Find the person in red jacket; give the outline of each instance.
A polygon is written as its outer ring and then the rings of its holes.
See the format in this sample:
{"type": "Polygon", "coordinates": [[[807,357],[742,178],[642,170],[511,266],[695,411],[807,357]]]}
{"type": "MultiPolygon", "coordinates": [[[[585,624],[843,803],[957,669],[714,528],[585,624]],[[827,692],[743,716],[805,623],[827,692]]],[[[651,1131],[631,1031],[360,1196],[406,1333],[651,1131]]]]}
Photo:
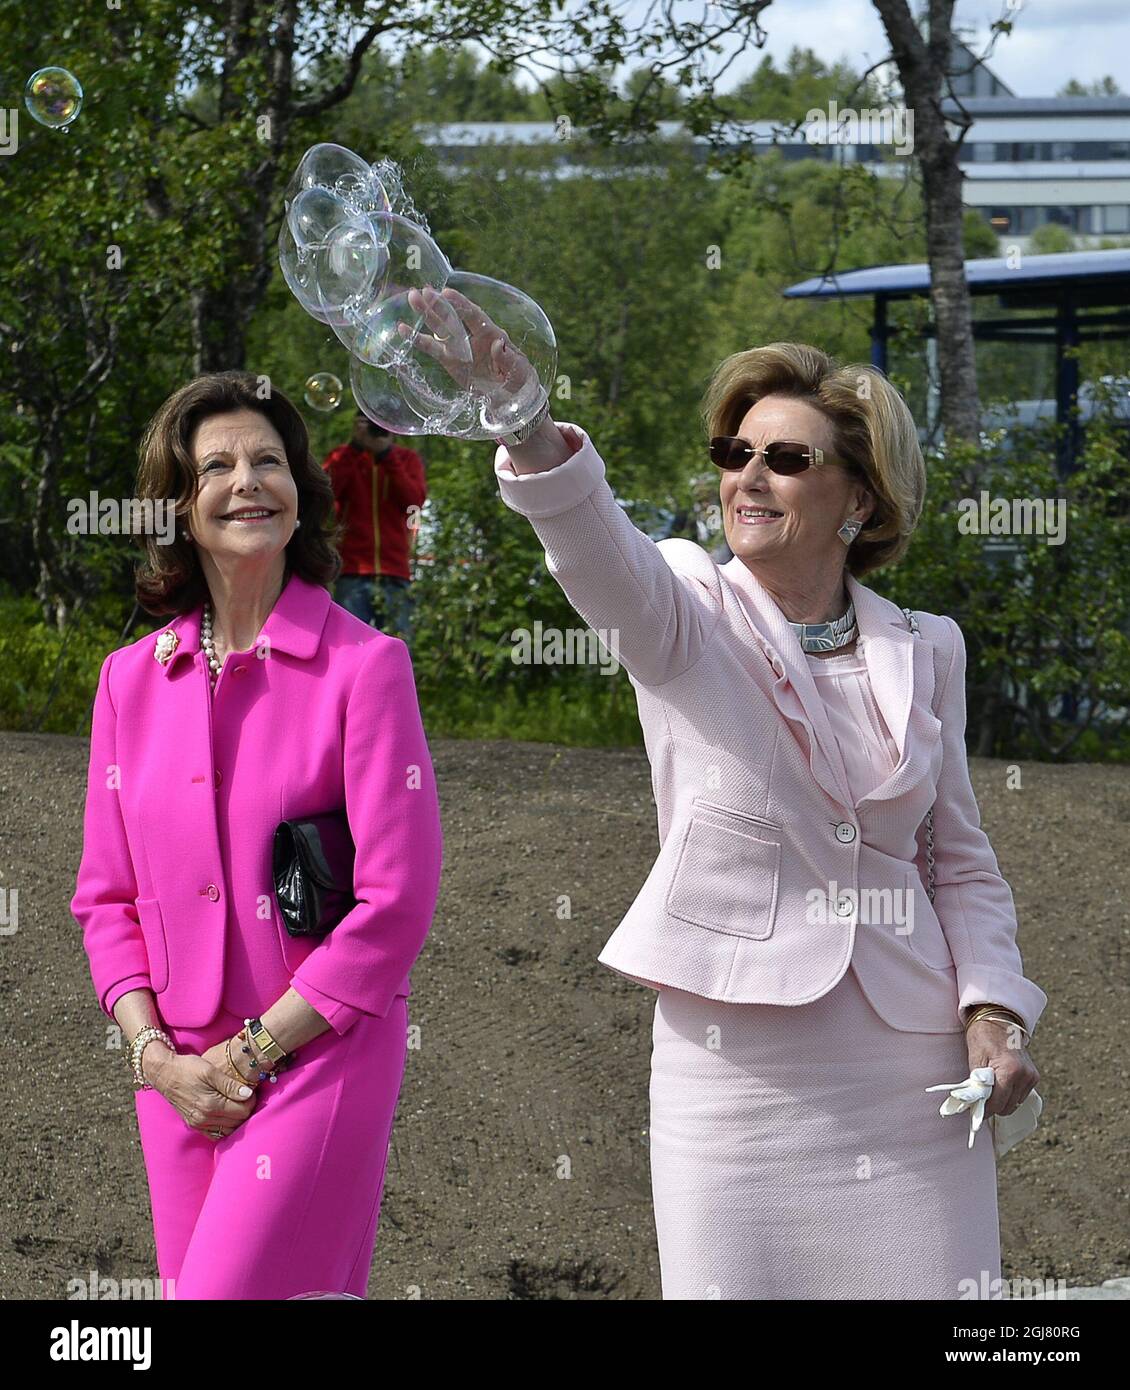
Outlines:
{"type": "Polygon", "coordinates": [[[330,475],[338,517],[346,528],[341,544],[343,568],[334,590],[334,599],[356,617],[411,644],[413,621],[410,560],[421,511],[427,495],[423,460],[416,451],[394,443],[392,434],[358,412],[350,442],[331,451],[322,465],[330,475]]]}

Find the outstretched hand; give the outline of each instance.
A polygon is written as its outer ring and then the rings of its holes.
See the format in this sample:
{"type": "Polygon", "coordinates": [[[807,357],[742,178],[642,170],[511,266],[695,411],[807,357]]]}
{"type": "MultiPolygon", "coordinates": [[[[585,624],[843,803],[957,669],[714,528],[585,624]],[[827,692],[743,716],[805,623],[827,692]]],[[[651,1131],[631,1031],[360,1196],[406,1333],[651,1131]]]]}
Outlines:
{"type": "Polygon", "coordinates": [[[432,332],[417,330],[413,339],[413,327],[402,322],[397,325],[400,336],[439,362],[462,390],[473,384],[489,396],[497,386],[516,391],[536,373],[527,358],[511,343],[508,336],[478,305],[456,290],[447,287],[441,293],[432,286],[408,290],[408,303],[432,332]]]}

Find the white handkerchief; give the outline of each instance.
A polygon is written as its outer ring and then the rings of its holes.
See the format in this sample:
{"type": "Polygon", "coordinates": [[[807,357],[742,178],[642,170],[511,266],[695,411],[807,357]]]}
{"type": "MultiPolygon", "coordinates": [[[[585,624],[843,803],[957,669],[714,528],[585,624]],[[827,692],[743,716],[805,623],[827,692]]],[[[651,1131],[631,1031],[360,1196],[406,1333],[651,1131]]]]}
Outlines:
{"type": "MultiPolygon", "coordinates": [[[[927,1088],[926,1092],[949,1091],[948,1095],[939,1110],[943,1116],[961,1113],[968,1109],[970,1113],[970,1129],[968,1147],[972,1147],[978,1130],[983,1122],[985,1105],[996,1079],[991,1067],[981,1067],[972,1070],[969,1077],[959,1083],[945,1083],[927,1088]]],[[[1011,1115],[990,1115],[994,1152],[998,1159],[1035,1130],[1038,1119],[1043,1109],[1042,1099],[1034,1089],[1011,1115]]]]}
{"type": "Polygon", "coordinates": [[[1032,1090],[1022,1103],[1010,1114],[1005,1116],[995,1115],[990,1117],[993,1126],[994,1148],[996,1157],[1000,1157],[1023,1139],[1033,1133],[1043,1109],[1043,1102],[1037,1091],[1032,1090]]]}

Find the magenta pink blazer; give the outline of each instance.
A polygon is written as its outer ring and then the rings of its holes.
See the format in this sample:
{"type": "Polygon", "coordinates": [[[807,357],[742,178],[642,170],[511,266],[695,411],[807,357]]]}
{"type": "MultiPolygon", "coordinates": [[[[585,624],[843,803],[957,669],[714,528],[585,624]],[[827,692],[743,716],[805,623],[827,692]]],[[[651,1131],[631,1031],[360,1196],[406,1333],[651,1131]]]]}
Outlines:
{"type": "Polygon", "coordinates": [[[617,649],[636,693],[658,812],[659,854],[638,895],[598,959],[628,977],[731,1002],[802,1004],[829,992],[851,963],[872,1006],[894,1029],[959,1033],[958,1007],[993,1001],[1017,1011],[1031,1031],[1047,1001],[1043,991],[1023,975],[1013,898],[981,823],[965,757],[965,645],[952,618],[919,612],[921,636],[913,636],[899,607],[848,576],[875,700],[900,750],[897,767],[856,805],[824,706],[797,638],[771,596],[737,557],[720,566],[690,539],[649,540],[631,523],[606,482],[604,464],[584,429],[562,424],[574,454],[549,472],[515,475],[505,446],[495,452],[495,470],[504,504],[528,518],[545,548],[548,568],[588,627],[617,649]],[[935,807],[936,900],[932,906],[923,883],[922,821],[932,803],[935,807]]]}
{"type": "Polygon", "coordinates": [[[105,658],[93,714],[83,851],[71,910],[81,927],[99,1004],[108,1015],[120,994],[143,985],[155,991],[160,1018],[171,1026],[203,1027],[223,1005],[241,1017],[260,1013],[292,985],[342,1033],[362,1014],[383,1016],[397,996],[410,993],[409,973],[430,927],[438,891],[442,854],[438,797],[406,644],[364,624],[333,602],[325,589],[292,574],[250,653],[230,653],[212,697],[200,640],[201,607],[105,658]],[[271,870],[273,833],[279,821],[345,807],[355,846],[354,907],[324,940],[289,937],[274,898],[271,870]],[[167,662],[157,660],[158,644],[170,632],[178,641],[167,662]]]}

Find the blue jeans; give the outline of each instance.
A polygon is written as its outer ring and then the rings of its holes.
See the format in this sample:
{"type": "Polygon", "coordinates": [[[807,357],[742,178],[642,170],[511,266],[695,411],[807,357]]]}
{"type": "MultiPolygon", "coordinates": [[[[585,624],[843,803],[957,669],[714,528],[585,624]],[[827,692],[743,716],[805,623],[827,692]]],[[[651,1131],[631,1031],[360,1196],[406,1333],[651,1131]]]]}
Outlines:
{"type": "Polygon", "coordinates": [[[410,591],[410,582],[398,576],[384,575],[341,575],[335,584],[334,600],[355,616],[368,624],[403,640],[411,648],[414,619],[414,601],[410,591]]]}

